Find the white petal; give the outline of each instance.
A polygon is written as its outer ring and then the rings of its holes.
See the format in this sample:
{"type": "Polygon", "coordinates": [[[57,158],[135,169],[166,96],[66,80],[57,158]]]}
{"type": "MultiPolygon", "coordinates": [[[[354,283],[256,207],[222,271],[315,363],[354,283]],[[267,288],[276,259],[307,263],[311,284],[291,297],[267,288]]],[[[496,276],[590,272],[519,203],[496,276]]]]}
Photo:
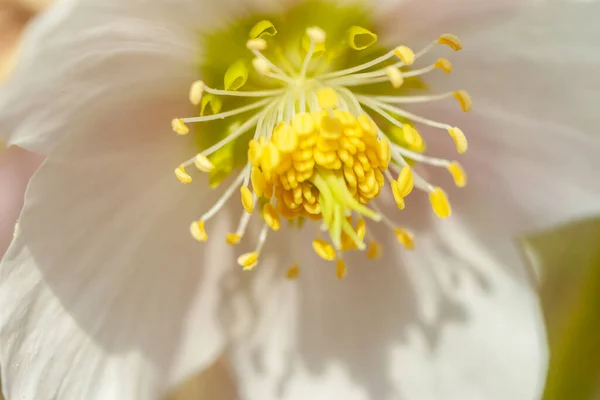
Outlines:
{"type": "Polygon", "coordinates": [[[81,131],[100,107],[109,106],[112,102],[125,100],[132,102],[152,96],[159,99],[164,92],[187,94],[187,86],[194,78],[194,62],[200,53],[199,35],[217,25],[221,25],[233,16],[247,12],[251,7],[264,9],[273,6],[272,2],[259,2],[255,5],[249,0],[242,3],[232,0],[219,1],[165,0],[148,1],[138,0],[63,0],[58,2],[32,24],[25,35],[21,53],[15,69],[0,91],[0,118],[1,134],[10,143],[47,155],[65,133],[81,131]]]}
{"type": "MultiPolygon", "coordinates": [[[[470,176],[469,187],[456,195],[457,212],[472,216],[473,225],[489,231],[482,223],[494,224],[494,230],[513,235],[540,228],[565,220],[599,212],[600,182],[593,174],[600,169],[600,136],[597,131],[600,120],[594,106],[600,87],[595,83],[600,60],[592,32],[597,29],[594,16],[600,11],[599,4],[549,4],[530,8],[510,22],[486,31],[464,37],[465,50],[453,57],[454,69],[450,77],[431,76],[432,88],[453,86],[457,89],[468,88],[474,99],[474,112],[460,116],[445,109],[442,103],[437,110],[429,106],[423,112],[461,127],[469,139],[470,149],[461,160],[470,176]]],[[[444,138],[435,139],[436,131],[427,135],[433,154],[447,154],[451,150],[435,147],[441,142],[452,143],[444,138]]]]}
{"type": "MultiPolygon", "coordinates": [[[[341,398],[355,400],[405,398],[426,400],[445,399],[534,399],[545,372],[546,351],[535,293],[523,278],[515,280],[511,272],[512,267],[493,257],[479,239],[470,234],[455,220],[436,223],[417,233],[417,249],[411,253],[401,249],[387,230],[375,233],[382,239],[387,234],[385,258],[378,264],[368,262],[363,255],[351,255],[348,276],[345,281],[337,281],[334,264],[317,261],[307,240],[294,240],[291,247],[280,241],[272,246],[278,254],[260,264],[254,272],[258,275],[233,303],[239,306],[232,318],[241,329],[231,355],[239,375],[241,392],[252,398],[296,400],[341,398]],[[288,282],[282,277],[284,268],[297,259],[301,260],[301,275],[297,281],[288,282]]],[[[428,217],[417,211],[408,211],[415,220],[428,217]]],[[[514,248],[508,258],[517,254],[514,248]]]]}
{"type": "Polygon", "coordinates": [[[74,135],[57,146],[54,156],[47,159],[32,179],[21,219],[19,236],[11,246],[2,264],[0,279],[0,327],[2,380],[7,398],[76,400],[81,399],[154,399],[164,394],[170,384],[211,363],[223,344],[216,314],[218,295],[218,278],[234,260],[213,247],[203,246],[189,237],[189,222],[198,217],[209,199],[202,191],[206,184],[199,183],[184,187],[173,177],[173,167],[195,152],[189,141],[170,132],[170,116],[187,108],[179,102],[166,100],[162,103],[138,104],[139,109],[120,109],[107,114],[100,112],[85,134],[74,135]]]}

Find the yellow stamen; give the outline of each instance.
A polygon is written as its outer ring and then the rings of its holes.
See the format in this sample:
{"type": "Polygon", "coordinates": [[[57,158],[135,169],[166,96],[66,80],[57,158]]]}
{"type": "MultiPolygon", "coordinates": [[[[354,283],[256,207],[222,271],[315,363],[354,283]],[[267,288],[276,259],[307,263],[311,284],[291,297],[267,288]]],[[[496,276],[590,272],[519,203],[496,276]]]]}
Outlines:
{"type": "Polygon", "coordinates": [[[172,120],[172,127],[173,131],[177,133],[179,135],[185,135],[189,133],[189,129],[185,124],[182,119],[178,118],[176,118],[172,120]]]}
{"type": "Polygon", "coordinates": [[[328,243],[321,239],[315,239],[312,243],[314,251],[323,259],[327,261],[331,261],[335,260],[336,256],[335,250],[332,245],[328,243]]]}
{"type": "Polygon", "coordinates": [[[252,193],[247,186],[242,186],[240,187],[241,197],[241,201],[243,206],[245,210],[248,214],[252,214],[254,209],[254,202],[252,193]]]}
{"type": "Polygon", "coordinates": [[[182,164],[174,170],[174,172],[179,181],[184,184],[188,184],[192,182],[192,179],[190,175],[186,172],[185,168],[182,164]]]}
{"type": "Polygon", "coordinates": [[[338,101],[336,91],[331,88],[325,88],[317,91],[317,99],[319,106],[323,109],[332,109],[336,107],[338,101]]]}
{"type": "Polygon", "coordinates": [[[208,236],[205,230],[205,224],[203,220],[199,220],[201,221],[195,221],[191,223],[190,228],[190,232],[194,239],[195,239],[201,242],[205,242],[208,238],[208,236]]]}
{"type": "Polygon", "coordinates": [[[296,279],[299,277],[300,273],[299,266],[298,264],[295,264],[289,268],[286,273],[286,278],[289,279],[296,279]]]}
{"type": "Polygon", "coordinates": [[[392,66],[390,66],[385,68],[385,72],[394,88],[398,88],[401,87],[404,81],[402,74],[398,69],[392,66]]]}
{"type": "Polygon", "coordinates": [[[410,250],[414,249],[414,242],[413,235],[409,232],[406,230],[402,228],[397,228],[393,231],[399,243],[405,247],[406,248],[410,250]]]}
{"type": "Polygon", "coordinates": [[[379,259],[381,256],[382,249],[381,245],[377,242],[376,241],[372,241],[368,243],[367,254],[368,259],[373,260],[379,259]]]}
{"type": "Polygon", "coordinates": [[[463,90],[461,90],[454,93],[454,96],[459,103],[461,107],[461,108],[464,112],[468,112],[471,111],[472,107],[472,100],[468,92],[463,90]]]}
{"type": "Polygon", "coordinates": [[[394,49],[394,55],[402,61],[405,65],[409,66],[413,64],[415,60],[415,55],[413,51],[409,48],[406,46],[399,46],[394,49]]]}
{"type": "Polygon", "coordinates": [[[405,208],[405,201],[403,197],[399,188],[398,182],[396,180],[392,181],[391,182],[392,193],[395,201],[398,208],[402,210],[405,208]]]}
{"type": "Polygon", "coordinates": [[[195,105],[199,105],[201,101],[205,86],[204,82],[200,80],[193,82],[190,88],[189,97],[191,104],[195,105]]]}
{"type": "Polygon", "coordinates": [[[337,260],[336,271],[336,275],[339,280],[344,279],[347,275],[347,267],[344,261],[341,258],[337,260]]]}
{"type": "Polygon", "coordinates": [[[281,226],[280,218],[275,208],[271,203],[267,203],[263,208],[263,218],[268,226],[274,231],[278,231],[281,226]]]}
{"type": "Polygon", "coordinates": [[[244,270],[252,270],[256,265],[258,261],[259,256],[258,252],[255,251],[253,252],[246,253],[238,257],[237,261],[239,265],[243,267],[244,270]]]}
{"type": "Polygon", "coordinates": [[[439,37],[438,42],[439,44],[446,45],[455,51],[458,51],[462,49],[462,44],[460,40],[459,40],[457,36],[450,34],[444,34],[439,37]]]}
{"type": "Polygon", "coordinates": [[[326,35],[325,31],[318,27],[309,27],[311,28],[307,28],[306,33],[309,38],[316,44],[320,44],[324,43],[326,39],[326,35]]]}
{"type": "Polygon", "coordinates": [[[443,71],[447,74],[449,74],[452,70],[452,65],[450,61],[445,58],[439,58],[434,65],[434,67],[443,71]]]}
{"type": "Polygon", "coordinates": [[[228,233],[226,236],[226,242],[230,245],[235,245],[239,244],[240,241],[242,236],[240,234],[234,233],[228,233]]]}
{"type": "Polygon", "coordinates": [[[410,167],[405,165],[401,170],[397,179],[398,187],[398,193],[403,197],[407,197],[411,192],[414,186],[414,176],[410,167]]]}
{"type": "Polygon", "coordinates": [[[255,58],[252,60],[252,64],[255,70],[262,75],[266,75],[271,72],[272,66],[271,68],[271,64],[267,61],[263,59],[259,58],[255,58]]]}
{"type": "Polygon", "coordinates": [[[438,217],[443,219],[449,217],[451,214],[451,207],[446,195],[444,191],[440,188],[436,186],[429,194],[429,198],[432,208],[434,212],[438,217]]]}
{"type": "Polygon", "coordinates": [[[468,148],[468,143],[466,137],[463,132],[459,128],[455,127],[448,129],[448,132],[454,141],[456,146],[457,151],[460,155],[466,152],[468,148]]]}
{"type": "Polygon", "coordinates": [[[215,165],[205,156],[201,154],[197,154],[194,159],[194,163],[197,169],[203,172],[209,173],[215,169],[215,165]]]}
{"type": "Polygon", "coordinates": [[[456,161],[454,161],[449,164],[447,168],[448,170],[451,174],[457,187],[462,187],[466,186],[467,182],[467,177],[465,172],[461,165],[456,161]]]}
{"type": "Polygon", "coordinates": [[[266,50],[267,48],[267,41],[261,38],[253,38],[255,39],[251,39],[246,42],[246,46],[249,50],[262,51],[266,50]]]}

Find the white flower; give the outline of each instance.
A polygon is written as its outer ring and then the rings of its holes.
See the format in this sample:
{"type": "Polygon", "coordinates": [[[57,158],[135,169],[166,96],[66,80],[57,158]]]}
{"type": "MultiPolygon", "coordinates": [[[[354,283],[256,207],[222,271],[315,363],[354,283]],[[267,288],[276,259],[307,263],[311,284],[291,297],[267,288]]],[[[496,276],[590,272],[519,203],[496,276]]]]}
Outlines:
{"type": "MultiPolygon", "coordinates": [[[[20,221],[20,230],[2,263],[0,278],[0,363],[5,394],[11,399],[154,399],[191,374],[206,367],[225,350],[234,367],[241,396],[250,399],[389,399],[531,399],[539,392],[545,371],[546,351],[535,294],[512,240],[525,230],[598,210],[599,181],[592,176],[598,165],[599,140],[592,134],[598,55],[594,50],[595,4],[542,3],[524,10],[504,24],[492,25],[492,10],[505,2],[462,0],[448,9],[459,33],[470,10],[485,21],[462,38],[467,44],[449,78],[437,71],[424,78],[436,92],[446,84],[467,86],[477,101],[477,111],[463,117],[443,101],[428,103],[421,114],[452,121],[470,135],[470,150],[460,160],[470,174],[468,187],[449,194],[455,210],[450,220],[433,218],[426,195],[413,193],[401,218],[415,232],[416,250],[408,252],[387,239],[383,258],[376,264],[350,263],[348,278],[343,282],[310,251],[314,231],[307,236],[290,230],[271,235],[258,267],[246,274],[236,264],[237,253],[220,241],[237,223],[241,208],[223,209],[210,224],[211,241],[201,244],[191,239],[186,227],[213,204],[220,191],[201,184],[181,185],[172,175],[173,168],[196,153],[189,135],[179,137],[169,132],[171,119],[194,113],[186,99],[190,83],[198,79],[195,70],[202,34],[213,34],[233,20],[261,13],[282,13],[291,5],[275,1],[62,0],[29,29],[17,68],[0,93],[0,127],[8,142],[48,156],[31,181],[20,221]],[[282,276],[293,260],[300,260],[301,278],[289,282],[282,276]]],[[[419,0],[405,5],[382,0],[368,2],[390,47],[407,43],[409,32],[446,32],[444,2],[419,0]]],[[[442,130],[426,135],[428,153],[450,155],[454,144],[442,130]]],[[[425,168],[427,182],[450,182],[431,168],[425,168]]],[[[254,246],[259,234],[251,224],[244,246],[254,246]]],[[[259,72],[272,73],[266,64],[257,62],[259,72]]],[[[397,73],[389,71],[391,81],[398,83],[397,73]]],[[[392,237],[383,229],[378,238],[392,237]]],[[[318,30],[311,46],[319,43],[318,30]]]]}

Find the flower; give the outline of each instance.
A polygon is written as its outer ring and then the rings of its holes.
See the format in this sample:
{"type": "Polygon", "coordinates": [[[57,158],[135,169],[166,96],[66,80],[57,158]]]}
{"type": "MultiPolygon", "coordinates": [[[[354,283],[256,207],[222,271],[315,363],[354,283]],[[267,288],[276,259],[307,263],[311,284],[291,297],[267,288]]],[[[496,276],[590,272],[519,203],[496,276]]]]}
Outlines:
{"type": "MultiPolygon", "coordinates": [[[[202,49],[202,60],[217,63],[235,55],[231,47],[214,45],[212,35],[251,16],[253,20],[244,34],[267,15],[285,15],[293,5],[278,2],[120,1],[61,1],[29,31],[19,65],[0,95],[1,125],[9,143],[48,155],[29,185],[19,231],[2,264],[0,278],[0,364],[7,397],[75,399],[156,398],[194,371],[207,367],[227,347],[241,393],[248,398],[378,398],[406,396],[420,398],[534,398],[544,366],[545,354],[536,301],[511,241],[514,235],[532,227],[597,209],[598,184],[589,175],[597,162],[598,138],[586,134],[592,122],[586,100],[576,109],[568,104],[587,95],[595,61],[577,55],[592,53],[592,37],[583,36],[576,51],[563,31],[563,12],[581,12],[579,28],[592,21],[589,5],[538,5],[508,23],[464,36],[469,44],[454,63],[450,84],[468,84],[478,106],[464,121],[443,101],[426,104],[422,114],[450,120],[470,135],[469,150],[460,160],[469,174],[469,187],[448,194],[454,207],[452,218],[441,221],[432,215],[427,197],[412,193],[401,216],[416,235],[414,253],[385,242],[380,262],[369,265],[347,258],[347,278],[341,283],[310,248],[331,258],[329,247],[313,242],[315,226],[308,221],[302,229],[272,234],[259,263],[249,274],[239,270],[236,254],[222,244],[243,210],[224,207],[210,224],[210,240],[203,245],[189,238],[188,224],[217,202],[220,192],[203,184],[182,185],[171,173],[185,159],[212,173],[212,178],[178,169],[179,178],[216,183],[238,158],[233,148],[211,160],[197,155],[195,136],[168,134],[170,120],[198,112],[186,99],[192,81],[192,101],[212,111],[221,112],[210,73],[221,76],[230,70],[204,63],[202,78],[193,65],[202,49]],[[551,90],[561,95],[557,102],[542,103],[539,92],[551,90]],[[549,54],[579,60],[566,66],[550,61],[549,54]],[[560,191],[551,177],[570,187],[560,191]],[[286,269],[297,259],[299,268],[286,269]]],[[[407,8],[384,1],[371,3],[377,21],[392,21],[387,27],[414,23],[407,8]]],[[[342,124],[342,115],[334,110],[343,97],[325,89],[313,93],[326,116],[342,124]]],[[[425,138],[428,153],[451,154],[456,145],[438,131],[425,138]]],[[[254,67],[267,78],[277,71],[259,55],[254,67]]],[[[230,85],[245,79],[244,68],[232,61],[230,85]]],[[[334,24],[348,20],[319,7],[317,14],[334,24]]],[[[309,32],[307,54],[318,49],[320,31],[309,32]]],[[[254,160],[262,172],[279,163],[261,156],[254,160]]],[[[263,42],[242,42],[242,50],[262,52],[263,42]]],[[[444,85],[434,72],[423,81],[436,90],[444,85]]],[[[408,33],[390,29],[394,50],[408,33]]],[[[395,85],[406,76],[388,69],[385,78],[395,85]]],[[[372,234],[389,242],[389,233],[376,224],[372,234]]],[[[427,168],[427,182],[449,181],[427,168]]],[[[249,210],[256,202],[244,189],[240,194],[249,210]]],[[[194,126],[178,119],[173,126],[180,133],[194,126]]],[[[261,238],[251,225],[243,240],[261,238]]],[[[273,229],[276,219],[267,208],[264,218],[273,229]]],[[[203,228],[197,223],[191,233],[203,239],[203,228]]],[[[294,137],[284,123],[278,136],[294,137]]],[[[326,226],[335,241],[339,224],[326,226]]],[[[272,142],[253,144],[259,154],[272,142]]],[[[240,262],[248,268],[254,263],[249,255],[240,262]]],[[[436,31],[444,26],[433,11],[436,31]]],[[[376,153],[386,150],[380,136],[376,153]]],[[[421,1],[419,10],[436,10],[421,1]]],[[[378,214],[390,215],[397,204],[378,214]]],[[[346,271],[333,264],[340,277],[346,271]]],[[[419,162],[418,151],[408,157],[419,162]]]]}

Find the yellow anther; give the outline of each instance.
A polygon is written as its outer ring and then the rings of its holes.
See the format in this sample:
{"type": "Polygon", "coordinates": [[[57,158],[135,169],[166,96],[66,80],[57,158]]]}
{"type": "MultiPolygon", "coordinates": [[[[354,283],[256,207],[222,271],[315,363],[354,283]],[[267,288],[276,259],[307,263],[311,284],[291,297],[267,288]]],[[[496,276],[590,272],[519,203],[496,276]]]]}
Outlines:
{"type": "Polygon", "coordinates": [[[401,194],[400,190],[399,189],[398,182],[394,180],[394,181],[391,182],[392,193],[397,206],[401,210],[405,208],[405,202],[404,198],[401,194]]]}
{"type": "Polygon", "coordinates": [[[314,251],[323,259],[327,261],[331,261],[335,260],[336,256],[335,250],[332,245],[328,243],[321,239],[315,239],[312,243],[314,251]]]}
{"type": "Polygon", "coordinates": [[[280,125],[276,130],[273,135],[273,140],[278,150],[284,153],[290,153],[296,150],[298,146],[298,136],[294,130],[288,125],[280,125]]]}
{"type": "Polygon", "coordinates": [[[409,48],[406,46],[399,46],[394,49],[393,54],[398,58],[406,65],[408,66],[413,64],[415,60],[415,55],[413,51],[409,48]]]}
{"type": "Polygon", "coordinates": [[[203,81],[199,80],[194,82],[193,82],[190,88],[189,94],[189,98],[190,102],[194,105],[199,105],[201,101],[203,93],[206,87],[203,81]]]}
{"type": "Polygon", "coordinates": [[[194,163],[197,169],[201,170],[200,171],[209,173],[215,169],[215,165],[204,155],[200,154],[197,154],[194,159],[194,163]]]}
{"type": "Polygon", "coordinates": [[[208,236],[205,230],[205,224],[203,220],[199,220],[201,221],[195,221],[191,223],[190,228],[190,232],[194,239],[199,240],[197,241],[205,242],[208,238],[208,236]]]}
{"type": "Polygon", "coordinates": [[[414,242],[413,235],[409,232],[407,230],[400,228],[394,229],[394,233],[399,243],[403,245],[406,248],[411,250],[414,249],[414,242]]]}
{"type": "Polygon", "coordinates": [[[367,252],[367,257],[368,259],[373,260],[377,259],[381,257],[382,248],[380,244],[376,241],[372,241],[368,243],[367,252]]]}
{"type": "Polygon", "coordinates": [[[382,138],[379,142],[378,152],[377,157],[378,155],[379,160],[384,168],[385,169],[389,163],[392,155],[389,140],[386,138],[382,138]]]}
{"type": "Polygon", "coordinates": [[[337,107],[338,98],[337,94],[334,89],[327,87],[329,88],[324,88],[317,91],[317,99],[319,106],[323,109],[333,109],[337,107]]]}
{"type": "Polygon", "coordinates": [[[456,161],[454,161],[449,164],[447,168],[448,170],[451,174],[457,187],[462,187],[466,186],[467,182],[467,177],[465,172],[461,165],[456,161]]]}
{"type": "Polygon", "coordinates": [[[246,253],[238,257],[237,261],[239,265],[243,267],[244,270],[249,270],[253,269],[256,265],[258,261],[259,255],[259,253],[255,251],[256,252],[252,252],[246,253]]]}
{"type": "Polygon", "coordinates": [[[355,230],[357,235],[360,238],[361,242],[364,238],[366,234],[366,224],[364,219],[362,218],[360,218],[357,223],[355,230]]]}
{"type": "Polygon", "coordinates": [[[408,196],[411,192],[414,186],[414,176],[410,167],[405,165],[401,170],[397,179],[398,187],[398,193],[403,197],[408,196]]]}
{"type": "Polygon", "coordinates": [[[429,194],[429,199],[433,210],[436,215],[440,218],[448,218],[451,214],[451,207],[446,195],[444,191],[440,188],[436,186],[429,194]]]}
{"type": "Polygon", "coordinates": [[[460,155],[466,152],[468,148],[468,143],[466,138],[464,134],[460,129],[456,127],[448,128],[448,132],[454,141],[456,146],[457,151],[460,155]]]}
{"type": "Polygon", "coordinates": [[[468,112],[472,110],[472,100],[468,92],[464,90],[461,90],[454,93],[455,100],[456,99],[459,103],[461,107],[461,108],[464,112],[468,112]]]}
{"type": "Polygon", "coordinates": [[[337,260],[336,270],[336,274],[337,278],[341,280],[345,278],[347,274],[347,267],[344,261],[341,258],[337,260]]]}
{"type": "Polygon", "coordinates": [[[248,157],[249,160],[253,166],[257,166],[261,163],[260,162],[263,152],[263,147],[259,142],[255,140],[252,140],[249,142],[248,157]]]}
{"type": "Polygon", "coordinates": [[[450,34],[444,34],[439,37],[438,42],[439,44],[446,45],[455,51],[458,51],[462,49],[462,44],[460,40],[459,40],[457,36],[450,34]]]}
{"type": "Polygon", "coordinates": [[[236,233],[228,233],[226,236],[226,242],[230,245],[238,245],[241,239],[241,235],[236,233]]]}
{"type": "Polygon", "coordinates": [[[289,268],[286,273],[286,278],[289,279],[296,279],[298,278],[300,273],[299,266],[298,264],[295,264],[289,268]]]}
{"type": "Polygon", "coordinates": [[[260,58],[255,58],[252,60],[252,64],[254,68],[259,74],[264,75],[268,74],[271,70],[271,65],[267,60],[260,58]]]}
{"type": "Polygon", "coordinates": [[[401,87],[404,81],[402,74],[399,69],[392,66],[390,66],[385,68],[385,72],[394,88],[398,88],[401,87]]]}
{"type": "Polygon", "coordinates": [[[267,41],[261,38],[255,38],[253,39],[249,39],[246,43],[246,47],[250,50],[252,50],[263,51],[267,49],[267,41]]]}
{"type": "Polygon", "coordinates": [[[305,135],[309,134],[313,132],[315,128],[315,123],[313,118],[311,114],[307,113],[299,113],[294,115],[292,119],[292,126],[296,132],[300,135],[305,135]]]}
{"type": "Polygon", "coordinates": [[[185,135],[189,133],[189,129],[185,124],[182,119],[178,118],[172,120],[172,127],[173,131],[180,135],[185,135]]]}
{"type": "Polygon", "coordinates": [[[312,41],[316,44],[321,44],[325,42],[326,38],[326,32],[320,28],[318,27],[311,27],[306,29],[306,33],[307,35],[310,39],[312,41]]]}
{"type": "Polygon", "coordinates": [[[277,30],[272,22],[267,20],[262,20],[253,26],[249,33],[250,39],[254,39],[263,37],[268,36],[274,36],[277,34],[277,30]]]}
{"type": "Polygon", "coordinates": [[[370,31],[362,27],[358,26],[352,26],[347,33],[347,42],[350,47],[355,50],[363,50],[367,48],[376,43],[377,39],[377,35],[370,31]]]}
{"type": "Polygon", "coordinates": [[[254,202],[253,195],[249,188],[245,186],[241,186],[240,188],[241,196],[241,202],[245,210],[248,214],[252,214],[254,209],[254,202]]]}
{"type": "Polygon", "coordinates": [[[176,176],[181,183],[188,184],[192,182],[192,179],[190,175],[186,172],[185,168],[182,164],[174,170],[176,176]]]}
{"type": "Polygon", "coordinates": [[[450,61],[445,58],[440,58],[435,62],[434,67],[443,71],[447,74],[449,74],[452,70],[452,65],[450,61]]]}
{"type": "MultiPolygon", "coordinates": [[[[342,126],[341,122],[337,119],[328,115],[321,118],[319,126],[320,128],[321,137],[329,141],[338,139],[342,134],[342,126]]],[[[316,145],[321,144],[322,147],[328,143],[322,141],[316,145]]],[[[335,150],[337,147],[337,143],[333,142],[336,146],[330,150],[335,150]]]]}
{"type": "Polygon", "coordinates": [[[357,117],[357,121],[361,129],[366,133],[371,136],[376,137],[378,132],[377,126],[375,124],[367,115],[360,115],[357,117]]]}
{"type": "Polygon", "coordinates": [[[263,208],[263,218],[268,226],[274,231],[278,231],[281,227],[280,218],[275,208],[271,203],[267,203],[263,208]]]}

